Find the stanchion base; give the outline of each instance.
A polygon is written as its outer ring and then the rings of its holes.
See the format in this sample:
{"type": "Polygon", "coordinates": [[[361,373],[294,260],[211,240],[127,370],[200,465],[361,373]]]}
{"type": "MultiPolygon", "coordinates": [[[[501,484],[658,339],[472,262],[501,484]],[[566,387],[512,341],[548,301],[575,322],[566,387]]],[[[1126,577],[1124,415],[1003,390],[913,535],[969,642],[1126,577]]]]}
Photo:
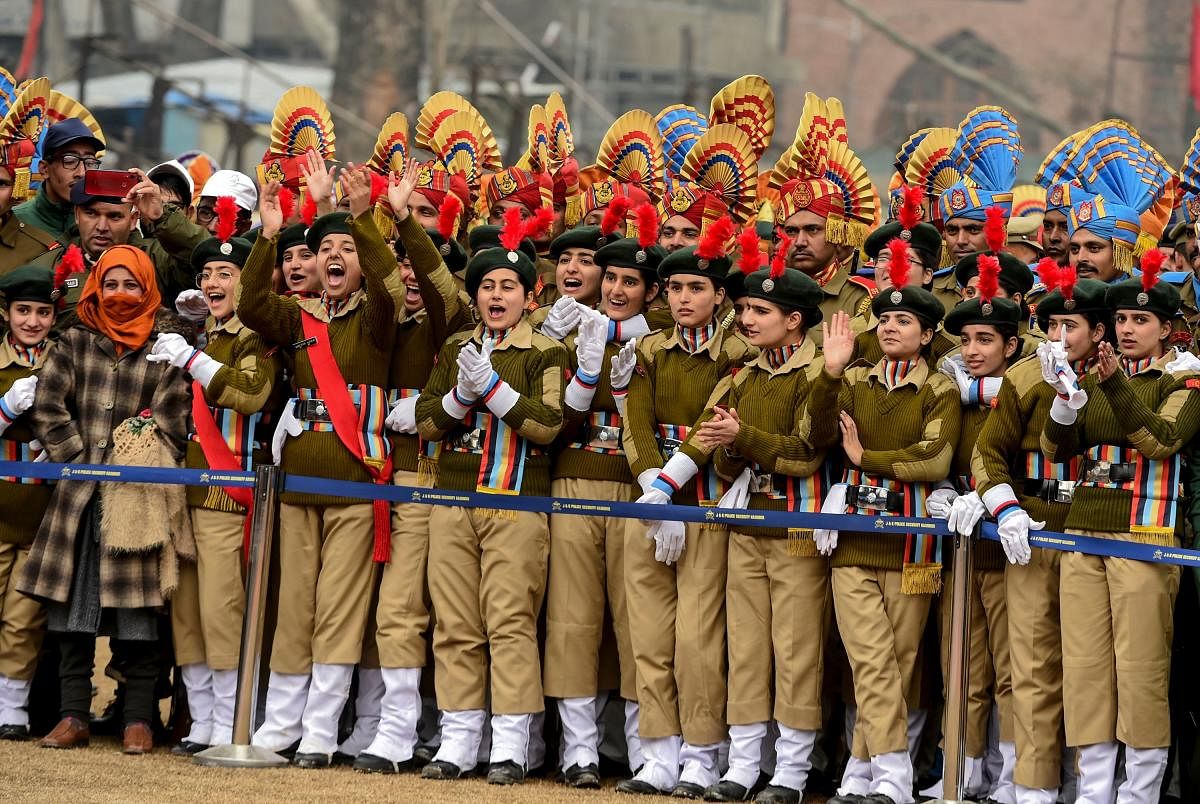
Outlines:
{"type": "Polygon", "coordinates": [[[226,745],[211,747],[195,755],[194,759],[197,764],[213,767],[264,768],[285,766],[289,764],[288,760],[281,756],[264,748],[247,745],[226,745]]]}

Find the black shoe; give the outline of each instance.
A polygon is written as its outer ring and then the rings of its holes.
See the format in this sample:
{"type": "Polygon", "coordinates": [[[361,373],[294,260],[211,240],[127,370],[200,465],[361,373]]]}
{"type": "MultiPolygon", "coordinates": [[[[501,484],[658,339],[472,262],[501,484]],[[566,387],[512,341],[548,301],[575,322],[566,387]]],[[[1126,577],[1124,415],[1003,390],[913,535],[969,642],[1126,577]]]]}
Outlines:
{"type": "Polygon", "coordinates": [[[749,789],[735,782],[727,780],[721,780],[706,789],[703,796],[706,801],[729,802],[737,802],[750,800],[750,793],[749,789]]]}
{"type": "Polygon", "coordinates": [[[600,787],[600,773],[598,764],[590,764],[582,766],[576,764],[571,766],[563,771],[562,780],[565,785],[575,788],[596,789],[600,787]]]}
{"type": "Polygon", "coordinates": [[[616,785],[617,792],[638,795],[663,795],[663,792],[649,783],[635,778],[632,778],[619,781],[616,785]]]}
{"type": "Polygon", "coordinates": [[[170,753],[177,756],[193,756],[205,750],[210,747],[209,745],[185,740],[178,743],[170,749],[170,753]]]}
{"type": "Polygon", "coordinates": [[[756,804],[799,804],[801,797],[800,792],[795,789],[782,786],[769,785],[756,796],[755,800],[756,804]]]}
{"type": "Polygon", "coordinates": [[[283,749],[275,752],[281,757],[291,762],[295,757],[299,747],[299,741],[297,741],[283,749]]]}
{"type": "Polygon", "coordinates": [[[6,724],[0,726],[0,740],[21,741],[28,740],[30,736],[29,728],[24,725],[6,724]]]}
{"type": "Polygon", "coordinates": [[[453,780],[461,778],[464,774],[462,769],[458,766],[450,762],[442,760],[433,760],[423,767],[421,774],[422,778],[440,780],[453,780]]]}
{"type": "Polygon", "coordinates": [[[332,764],[335,766],[352,766],[356,758],[354,755],[346,754],[336,750],[332,756],[332,764]]]}
{"type": "Polygon", "coordinates": [[[491,763],[488,768],[487,777],[487,783],[495,785],[511,785],[523,783],[525,776],[525,768],[513,761],[504,761],[497,763],[491,763]]]}
{"type": "Polygon", "coordinates": [[[860,797],[859,800],[860,804],[896,804],[895,800],[886,794],[876,793],[860,797]]]}
{"type": "Polygon", "coordinates": [[[698,784],[687,782],[679,782],[672,790],[670,794],[672,797],[688,799],[702,799],[706,792],[704,788],[698,784]]]}
{"type": "Polygon", "coordinates": [[[864,804],[867,800],[866,796],[854,794],[837,795],[827,800],[827,804],[864,804]]]}
{"type": "Polygon", "coordinates": [[[424,745],[417,745],[414,750],[413,759],[418,763],[418,767],[423,767],[431,762],[436,753],[436,748],[424,745]]]}
{"type": "Polygon", "coordinates": [[[420,769],[415,757],[401,762],[392,761],[379,756],[364,752],[359,754],[353,761],[353,769],[360,772],[369,773],[398,774],[414,772],[420,769]]]}
{"type": "Polygon", "coordinates": [[[332,757],[330,754],[318,753],[296,753],[292,760],[292,764],[299,768],[310,769],[322,769],[330,767],[332,763],[332,757]]]}

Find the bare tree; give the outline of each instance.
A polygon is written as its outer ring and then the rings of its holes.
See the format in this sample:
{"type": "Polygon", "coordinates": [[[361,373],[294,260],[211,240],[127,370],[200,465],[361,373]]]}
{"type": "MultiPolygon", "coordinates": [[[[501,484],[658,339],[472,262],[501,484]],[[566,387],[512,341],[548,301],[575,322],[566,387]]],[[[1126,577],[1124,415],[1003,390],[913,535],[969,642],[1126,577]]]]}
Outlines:
{"type": "MultiPolygon", "coordinates": [[[[424,0],[342,0],[337,14],[338,34],[338,52],[334,66],[333,101],[357,114],[372,125],[380,125],[389,113],[404,110],[412,120],[417,101],[417,87],[422,60],[424,0]]],[[[339,159],[367,160],[374,142],[372,134],[357,127],[339,125],[337,148],[339,159]]]]}

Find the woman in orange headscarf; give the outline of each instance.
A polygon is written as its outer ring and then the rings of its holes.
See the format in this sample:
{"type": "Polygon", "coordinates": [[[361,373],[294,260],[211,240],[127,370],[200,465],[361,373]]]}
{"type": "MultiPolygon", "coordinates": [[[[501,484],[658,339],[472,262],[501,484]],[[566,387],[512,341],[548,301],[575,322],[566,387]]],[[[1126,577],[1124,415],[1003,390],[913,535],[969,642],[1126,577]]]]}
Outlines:
{"type": "MultiPolygon", "coordinates": [[[[157,665],[158,612],[172,591],[176,533],[168,517],[168,506],[155,497],[164,487],[107,486],[103,498],[97,482],[71,479],[58,481],[17,588],[47,603],[48,629],[57,633],[60,649],[61,721],[42,744],[67,749],[87,743],[95,637],[109,635],[111,647],[126,679],[124,748],[128,754],[151,751],[157,665]],[[140,492],[151,505],[132,512],[108,501],[117,488],[123,501],[140,492]]],[[[189,426],[190,388],[181,370],[144,359],[158,334],[173,331],[188,337],[192,329],[175,314],[162,309],[151,259],[136,247],[118,246],[105,251],[89,275],[78,307],[79,323],[65,331],[42,371],[33,408],[33,428],[50,461],[89,464],[122,463],[113,457],[114,442],[162,451],[171,462],[182,457],[189,426]]]]}

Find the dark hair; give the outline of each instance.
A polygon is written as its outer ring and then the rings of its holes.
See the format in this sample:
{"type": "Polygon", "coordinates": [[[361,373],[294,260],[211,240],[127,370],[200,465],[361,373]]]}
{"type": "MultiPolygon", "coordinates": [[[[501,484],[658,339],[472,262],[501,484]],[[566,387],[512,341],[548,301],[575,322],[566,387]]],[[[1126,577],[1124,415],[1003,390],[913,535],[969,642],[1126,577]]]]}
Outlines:
{"type": "Polygon", "coordinates": [[[186,207],[191,204],[191,195],[185,182],[181,177],[167,173],[162,173],[153,177],[152,181],[161,188],[168,191],[177,197],[182,205],[186,207]]]}

